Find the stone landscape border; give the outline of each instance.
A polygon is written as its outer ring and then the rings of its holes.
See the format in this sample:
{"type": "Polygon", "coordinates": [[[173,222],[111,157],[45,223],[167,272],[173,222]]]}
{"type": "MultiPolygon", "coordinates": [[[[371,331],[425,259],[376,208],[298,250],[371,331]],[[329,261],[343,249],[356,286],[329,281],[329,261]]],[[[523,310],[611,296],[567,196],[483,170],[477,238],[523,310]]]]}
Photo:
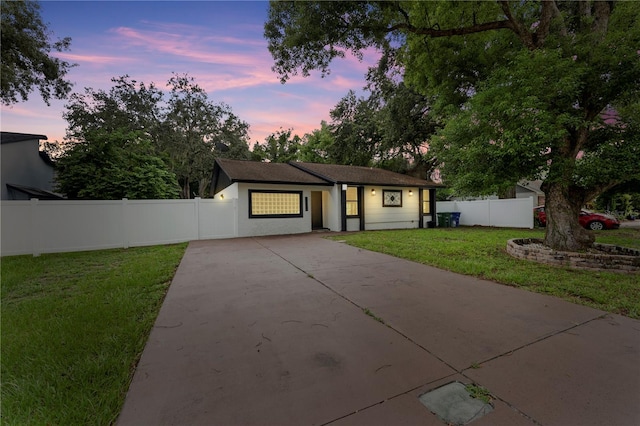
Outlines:
{"type": "Polygon", "coordinates": [[[577,269],[619,272],[640,272],[640,250],[606,244],[594,243],[593,250],[585,252],[569,252],[553,250],[543,245],[542,239],[526,238],[522,239],[510,239],[507,244],[507,252],[513,257],[536,261],[542,263],[559,266],[566,266],[577,269]]]}

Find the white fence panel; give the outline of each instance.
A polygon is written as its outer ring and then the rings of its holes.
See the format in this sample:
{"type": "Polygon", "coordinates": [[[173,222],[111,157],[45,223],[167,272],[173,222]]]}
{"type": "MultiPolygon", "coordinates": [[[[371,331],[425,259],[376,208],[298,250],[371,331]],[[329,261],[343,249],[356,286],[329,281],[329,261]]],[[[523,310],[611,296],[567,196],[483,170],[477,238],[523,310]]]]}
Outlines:
{"type": "Polygon", "coordinates": [[[32,210],[30,201],[14,201],[10,203],[3,201],[0,204],[0,220],[1,224],[0,233],[0,249],[3,255],[7,255],[31,253],[33,250],[32,225],[32,210]]]}
{"type": "Polygon", "coordinates": [[[130,200],[125,202],[125,232],[126,236],[125,246],[138,246],[175,243],[198,239],[197,203],[193,200],[130,200]]]}
{"type": "Polygon", "coordinates": [[[199,215],[198,219],[199,227],[199,234],[198,239],[232,238],[238,236],[238,228],[237,199],[225,200],[216,199],[212,200],[199,200],[199,215]]]}
{"type": "Polygon", "coordinates": [[[504,227],[527,228],[532,229],[534,225],[533,216],[534,200],[532,196],[528,198],[508,199],[493,199],[469,201],[453,201],[437,202],[436,209],[437,212],[460,212],[460,225],[467,226],[471,226],[478,225],[483,226],[504,227]]]}
{"type": "Polygon", "coordinates": [[[0,205],[1,230],[0,235],[0,255],[34,254],[79,251],[183,242],[200,239],[231,238],[237,236],[237,200],[156,200],[62,201],[3,201],[0,205]]]}
{"type": "Polygon", "coordinates": [[[113,201],[40,201],[36,203],[34,219],[31,229],[35,239],[34,254],[53,252],[64,252],[93,250],[97,249],[123,247],[124,230],[122,225],[123,221],[123,201],[113,201]]]}

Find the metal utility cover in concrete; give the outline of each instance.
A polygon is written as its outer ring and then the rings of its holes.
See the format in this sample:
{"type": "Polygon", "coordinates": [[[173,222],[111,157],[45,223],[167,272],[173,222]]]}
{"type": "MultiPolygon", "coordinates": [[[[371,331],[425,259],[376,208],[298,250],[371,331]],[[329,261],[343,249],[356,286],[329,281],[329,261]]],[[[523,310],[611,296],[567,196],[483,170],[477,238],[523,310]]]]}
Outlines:
{"type": "Polygon", "coordinates": [[[465,385],[459,382],[453,382],[421,395],[419,399],[429,410],[435,414],[442,420],[448,424],[459,425],[465,425],[491,412],[493,408],[490,404],[478,399],[472,397],[467,390],[465,385]]]}

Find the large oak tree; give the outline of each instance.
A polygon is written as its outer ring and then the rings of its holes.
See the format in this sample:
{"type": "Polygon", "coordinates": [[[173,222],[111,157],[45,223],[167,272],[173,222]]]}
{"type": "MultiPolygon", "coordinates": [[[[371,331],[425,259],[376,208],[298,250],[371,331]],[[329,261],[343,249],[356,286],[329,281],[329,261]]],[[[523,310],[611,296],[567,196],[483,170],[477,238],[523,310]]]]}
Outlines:
{"type": "Polygon", "coordinates": [[[285,81],[299,72],[307,76],[313,69],[327,75],[332,60],[350,52],[360,55],[365,48],[396,49],[405,71],[404,81],[429,98],[433,111],[445,119],[446,124],[439,137],[431,140],[446,180],[460,192],[485,193],[502,189],[522,179],[543,178],[548,221],[544,243],[556,249],[577,250],[587,247],[593,242],[593,235],[579,226],[578,213],[583,204],[604,190],[640,175],[639,121],[640,113],[640,7],[634,2],[585,1],[409,2],[271,2],[265,33],[275,64],[273,68],[285,81]]]}
{"type": "Polygon", "coordinates": [[[41,17],[39,3],[34,1],[7,1],[3,0],[0,4],[1,16],[1,43],[0,99],[3,104],[8,105],[27,100],[31,92],[37,88],[45,102],[49,104],[51,98],[64,99],[71,90],[72,84],[65,77],[69,70],[73,65],[61,59],[51,55],[52,51],[68,51],[71,41],[68,37],[53,41],[51,33],[41,17]]]}

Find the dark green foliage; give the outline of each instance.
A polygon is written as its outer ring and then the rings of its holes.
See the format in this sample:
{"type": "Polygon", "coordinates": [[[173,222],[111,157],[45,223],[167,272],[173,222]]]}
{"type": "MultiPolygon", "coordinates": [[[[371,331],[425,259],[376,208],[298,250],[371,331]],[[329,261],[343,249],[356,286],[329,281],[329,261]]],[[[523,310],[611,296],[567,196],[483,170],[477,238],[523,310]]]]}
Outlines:
{"type": "Polygon", "coordinates": [[[248,145],[248,125],[233,114],[230,107],[224,104],[215,104],[208,99],[208,94],[186,75],[174,75],[169,81],[171,92],[169,100],[165,104],[164,95],[153,83],[146,85],[127,76],[112,79],[114,85],[108,92],[86,88],[84,93],[73,94],[64,116],[68,123],[66,148],[71,147],[70,151],[61,154],[57,172],[60,190],[67,189],[69,197],[92,198],[165,198],[207,196],[215,157],[246,159],[250,157],[248,145]],[[105,181],[100,183],[84,180],[93,176],[104,177],[105,181]],[[177,183],[181,191],[174,191],[177,183]]]}
{"type": "Polygon", "coordinates": [[[367,79],[368,83],[367,87],[368,97],[356,97],[355,92],[351,91],[341,100],[331,112],[332,123],[330,127],[334,137],[333,143],[326,148],[327,159],[335,163],[378,167],[402,173],[408,173],[424,179],[429,179],[435,165],[435,160],[428,150],[428,142],[438,127],[427,98],[404,84],[399,78],[399,66],[396,60],[396,52],[387,50],[378,67],[370,69],[367,79]]]}
{"type": "Polygon", "coordinates": [[[330,126],[323,120],[321,123],[321,128],[313,131],[309,134],[306,134],[300,147],[299,160],[304,162],[321,163],[329,163],[330,161],[328,152],[330,148],[334,143],[334,136],[330,126]]]}
{"type": "Polygon", "coordinates": [[[126,129],[133,132],[142,132],[156,144],[161,132],[161,103],[164,95],[153,83],[149,85],[132,79],[127,75],[112,79],[113,87],[108,91],[85,88],[84,92],[72,94],[63,116],[68,124],[66,138],[71,141],[85,141],[88,134],[105,133],[126,129]]]}
{"type": "Polygon", "coordinates": [[[597,209],[603,211],[610,211],[615,212],[623,218],[628,218],[633,217],[640,220],[640,179],[636,179],[616,186],[598,196],[594,204],[597,209]]]}
{"type": "Polygon", "coordinates": [[[168,84],[172,89],[165,112],[163,126],[165,132],[161,140],[161,151],[169,155],[169,164],[178,177],[181,187],[181,198],[203,197],[208,195],[213,165],[219,150],[228,158],[248,158],[248,125],[233,114],[230,107],[224,104],[216,104],[210,101],[206,92],[195,83],[194,79],[186,75],[173,75],[168,84]]]}
{"type": "Polygon", "coordinates": [[[56,162],[57,176],[57,190],[72,199],[154,199],[175,198],[179,195],[176,177],[168,168],[161,158],[155,156],[150,142],[135,132],[114,131],[108,134],[100,132],[93,135],[89,134],[87,141],[77,143],[56,162]]]}
{"type": "Polygon", "coordinates": [[[314,2],[271,1],[268,20],[265,26],[265,36],[269,43],[269,49],[276,61],[272,69],[280,75],[282,82],[297,74],[299,68],[304,76],[308,76],[311,70],[320,70],[323,76],[329,73],[329,65],[332,59],[344,57],[346,50],[361,58],[360,51],[368,46],[387,43],[383,33],[368,24],[372,23],[377,27],[382,17],[380,9],[365,2],[318,1],[314,2]]]}
{"type": "Polygon", "coordinates": [[[298,160],[301,146],[301,138],[297,135],[292,135],[292,129],[285,130],[282,129],[269,135],[265,140],[264,144],[256,143],[253,148],[253,154],[254,158],[260,161],[264,161],[285,163],[298,160]]]}
{"type": "Polygon", "coordinates": [[[640,114],[640,9],[636,2],[470,2],[345,2],[339,6],[318,2],[272,2],[265,32],[275,63],[274,68],[285,80],[299,69],[305,76],[313,68],[327,74],[331,59],[343,56],[345,50],[358,52],[367,47],[384,48],[397,47],[406,83],[429,100],[431,111],[439,116],[444,128],[432,144],[447,184],[460,194],[484,194],[502,191],[522,179],[542,178],[547,202],[548,221],[545,243],[557,249],[576,250],[588,247],[594,238],[578,225],[578,213],[582,205],[610,187],[638,177],[640,159],[638,118],[640,114]]]}
{"type": "Polygon", "coordinates": [[[350,91],[335,107],[330,113],[332,120],[332,128],[334,136],[334,143],[328,149],[328,155],[332,162],[338,164],[361,166],[372,166],[375,155],[380,149],[382,138],[378,124],[375,117],[376,107],[375,103],[372,99],[357,98],[354,91],[350,91]]]}
{"type": "Polygon", "coordinates": [[[71,38],[66,38],[53,42],[49,39],[51,35],[40,16],[40,5],[34,1],[3,1],[1,3],[1,49],[0,94],[2,103],[8,105],[27,100],[30,93],[37,88],[47,105],[52,98],[59,99],[64,99],[71,90],[72,84],[64,78],[73,65],[58,58],[50,56],[51,51],[63,52],[69,49],[71,38]]]}

